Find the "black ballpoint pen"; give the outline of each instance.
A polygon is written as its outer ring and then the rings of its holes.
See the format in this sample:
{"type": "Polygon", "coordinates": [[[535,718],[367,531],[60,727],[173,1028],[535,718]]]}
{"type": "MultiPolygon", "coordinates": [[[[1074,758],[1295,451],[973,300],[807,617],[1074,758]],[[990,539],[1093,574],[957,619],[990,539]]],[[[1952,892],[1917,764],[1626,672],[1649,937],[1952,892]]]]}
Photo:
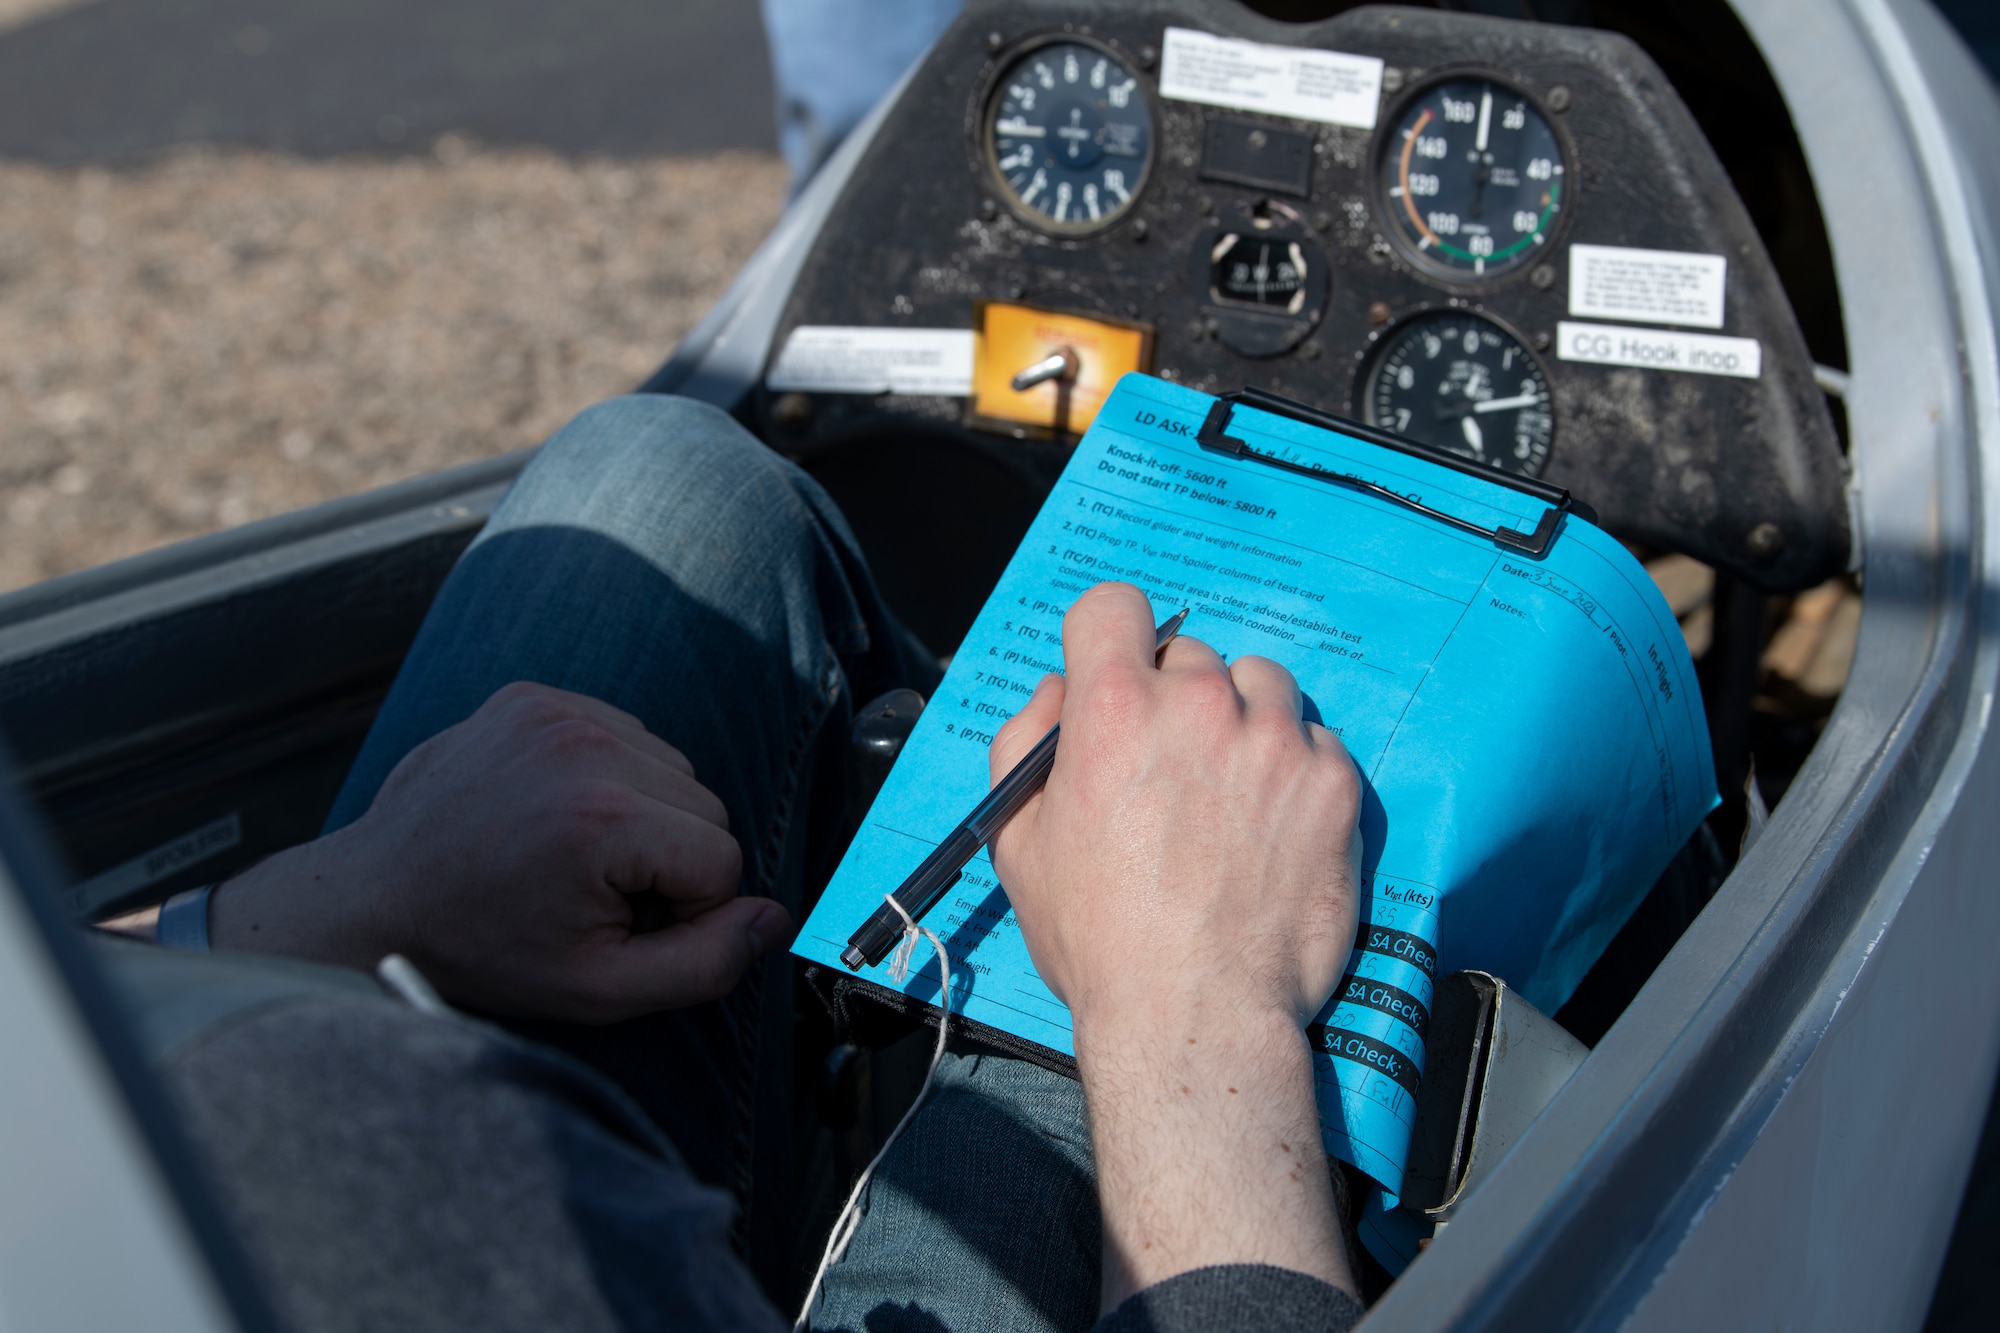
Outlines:
{"type": "MultiPolygon", "coordinates": [[[[911,874],[893,895],[912,921],[920,921],[962,874],[964,866],[1046,782],[1054,762],[1060,727],[1052,727],[1033,748],[911,874]]],[[[840,958],[851,970],[876,965],[888,954],[905,929],[903,917],[885,902],[854,932],[840,958]]],[[[1186,607],[1156,628],[1155,658],[1177,634],[1192,609],[1186,607]]]]}

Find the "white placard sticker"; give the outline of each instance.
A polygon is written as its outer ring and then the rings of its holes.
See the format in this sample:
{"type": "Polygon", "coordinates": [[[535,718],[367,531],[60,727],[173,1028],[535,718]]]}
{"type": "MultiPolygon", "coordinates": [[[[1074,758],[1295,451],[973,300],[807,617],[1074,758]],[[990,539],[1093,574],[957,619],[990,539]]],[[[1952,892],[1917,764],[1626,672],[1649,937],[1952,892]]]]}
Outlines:
{"type": "Polygon", "coordinates": [[[801,326],[793,330],[766,381],[769,389],[784,391],[969,396],[972,390],[975,334],[970,330],[824,326],[801,326]]]}
{"type": "Polygon", "coordinates": [[[100,910],[144,888],[241,844],[242,828],[240,812],[231,812],[86,880],[73,884],[65,894],[72,914],[79,919],[88,919],[100,910]]]}
{"type": "Polygon", "coordinates": [[[1557,353],[1560,360],[1755,379],[1761,375],[1761,346],[1756,340],[1663,330],[1563,321],[1558,322],[1557,353]]]}
{"type": "Polygon", "coordinates": [[[1384,64],[1379,58],[1329,51],[1228,39],[1195,30],[1169,27],[1165,32],[1158,90],[1165,98],[1359,128],[1373,128],[1377,118],[1384,64]]]}
{"type": "Polygon", "coordinates": [[[1639,321],[1718,329],[1723,326],[1726,258],[1716,255],[1577,244],[1570,247],[1569,313],[1577,316],[1639,321]]]}

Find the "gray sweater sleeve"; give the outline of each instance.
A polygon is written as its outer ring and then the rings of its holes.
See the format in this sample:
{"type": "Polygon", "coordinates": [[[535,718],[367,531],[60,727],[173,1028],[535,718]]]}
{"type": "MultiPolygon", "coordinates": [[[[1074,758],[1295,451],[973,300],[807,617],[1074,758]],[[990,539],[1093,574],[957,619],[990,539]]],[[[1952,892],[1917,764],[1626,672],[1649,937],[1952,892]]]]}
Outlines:
{"type": "Polygon", "coordinates": [[[298,1333],[343,1333],[362,1328],[607,1333],[660,1329],[777,1333],[785,1326],[729,1247],[731,1201],[691,1179],[671,1144],[607,1082],[558,1055],[469,1022],[441,1021],[384,1000],[356,996],[293,999],[263,1006],[178,1047],[164,1072],[221,1198],[289,1328],[298,1333]]]}
{"type": "Polygon", "coordinates": [[[1096,1324],[1096,1333],[1217,1333],[1221,1330],[1283,1330],[1287,1333],[1347,1333],[1366,1312],[1358,1300],[1324,1281],[1296,1271],[1267,1265],[1233,1264],[1202,1268],[1182,1273],[1134,1294],[1096,1324]]]}
{"type": "MultiPolygon", "coordinates": [[[[367,993],[366,982],[353,993],[266,986],[219,1020],[170,1024],[153,1046],[219,1193],[290,1327],[302,1333],[343,1333],[352,1328],[538,1330],[552,1327],[613,1333],[658,1328],[778,1332],[784,1325],[730,1249],[730,1199],[691,1180],[672,1145],[608,1083],[562,1057],[475,1023],[436,1020],[367,993]]],[[[1101,1333],[1185,1333],[1262,1328],[1345,1333],[1364,1313],[1355,1300],[1313,1277],[1271,1266],[1228,1265],[1187,1272],[1135,1295],[1097,1325],[1101,1333]]],[[[188,1012],[211,1020],[213,1005],[188,1012]]]]}

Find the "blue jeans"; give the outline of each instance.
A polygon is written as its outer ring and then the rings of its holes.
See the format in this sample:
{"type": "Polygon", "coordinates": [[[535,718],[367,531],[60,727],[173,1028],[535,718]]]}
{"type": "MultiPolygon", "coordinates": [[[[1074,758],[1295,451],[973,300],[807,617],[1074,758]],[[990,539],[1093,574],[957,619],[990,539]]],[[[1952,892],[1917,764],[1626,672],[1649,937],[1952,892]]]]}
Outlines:
{"type": "MultiPolygon", "coordinates": [[[[853,707],[892,687],[935,688],[938,666],[882,605],[847,523],[817,484],[712,407],[668,397],[626,397],[591,408],[553,437],[522,474],[442,588],[326,823],[330,831],[360,816],[394,765],[421,741],[466,718],[501,685],[525,679],[594,696],[630,712],[689,757],[699,779],[722,799],[744,854],[744,891],[779,899],[799,918],[807,886],[823,883],[842,834],[846,739],[853,707]]],[[[879,1173],[848,1257],[829,1282],[814,1325],[879,1333],[900,1329],[1082,1329],[1096,1318],[1099,1224],[1080,1091],[1072,1081],[999,1055],[950,1056],[932,1100],[879,1173]]],[[[738,1239],[767,1291],[784,1294],[799,1283],[791,1266],[794,962],[782,953],[763,960],[724,1001],[594,1030],[546,1023],[512,1026],[593,1066],[623,1088],[670,1135],[697,1178],[730,1189],[743,1209],[738,1239]]]]}
{"type": "Polygon", "coordinates": [[[772,67],[779,141],[795,195],[845,138],[958,15],[962,0],[762,0],[761,8],[772,67]]]}

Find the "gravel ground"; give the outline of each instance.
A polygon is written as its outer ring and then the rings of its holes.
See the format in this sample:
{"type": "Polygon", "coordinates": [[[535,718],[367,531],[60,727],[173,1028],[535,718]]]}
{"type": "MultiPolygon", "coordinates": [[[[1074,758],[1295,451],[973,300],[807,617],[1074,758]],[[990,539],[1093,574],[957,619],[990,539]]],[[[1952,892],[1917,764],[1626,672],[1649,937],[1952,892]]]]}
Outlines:
{"type": "Polygon", "coordinates": [[[0,31],[24,25],[47,15],[75,7],[77,0],[0,0],[0,31]]]}
{"type": "Polygon", "coordinates": [[[539,149],[489,149],[446,135],[426,157],[307,160],[261,152],[186,149],[137,169],[61,168],[0,161],[0,589],[12,588],[212,530],[538,442],[577,410],[641,380],[717,297],[778,216],[784,173],[775,157],[737,153],[699,160],[573,161],[539,149]]]}

